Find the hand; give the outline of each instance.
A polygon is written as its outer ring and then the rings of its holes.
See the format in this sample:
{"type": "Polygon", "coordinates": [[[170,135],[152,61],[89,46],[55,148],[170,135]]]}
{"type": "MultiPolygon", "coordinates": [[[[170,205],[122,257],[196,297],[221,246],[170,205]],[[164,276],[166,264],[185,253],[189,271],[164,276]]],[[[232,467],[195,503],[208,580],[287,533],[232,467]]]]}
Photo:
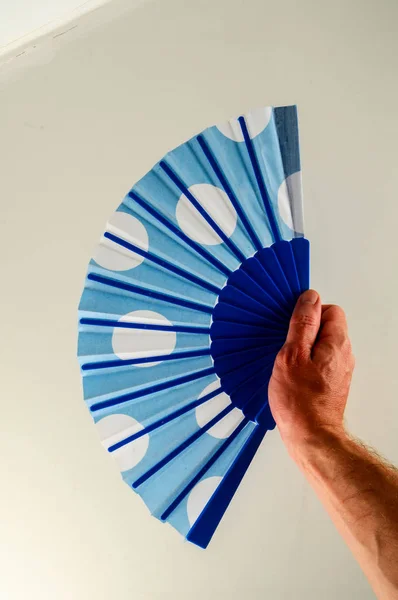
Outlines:
{"type": "Polygon", "coordinates": [[[318,436],[324,431],[336,433],[344,432],[343,417],[349,391],[354,364],[344,311],[340,307],[332,305],[322,305],[318,293],[313,290],[308,290],[299,298],[292,316],[286,342],[277,356],[269,386],[269,401],[271,410],[282,437],[290,453],[294,455],[300,446],[310,439],[318,436]]]}

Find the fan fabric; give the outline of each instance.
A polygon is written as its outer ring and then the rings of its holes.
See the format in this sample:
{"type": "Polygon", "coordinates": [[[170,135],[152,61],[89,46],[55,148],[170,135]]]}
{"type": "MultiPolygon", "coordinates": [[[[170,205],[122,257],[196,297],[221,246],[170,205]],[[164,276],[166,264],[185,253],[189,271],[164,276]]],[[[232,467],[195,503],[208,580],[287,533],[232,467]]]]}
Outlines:
{"type": "Polygon", "coordinates": [[[102,443],[116,461],[125,482],[141,496],[153,516],[168,523],[191,542],[206,547],[267,430],[275,426],[268,404],[267,388],[275,357],[285,340],[291,312],[300,293],[309,287],[309,243],[303,236],[303,214],[296,106],[258,109],[202,132],[166,155],[131,190],[109,220],[89,267],[79,307],[78,355],[83,379],[84,399],[96,425],[102,443]]]}

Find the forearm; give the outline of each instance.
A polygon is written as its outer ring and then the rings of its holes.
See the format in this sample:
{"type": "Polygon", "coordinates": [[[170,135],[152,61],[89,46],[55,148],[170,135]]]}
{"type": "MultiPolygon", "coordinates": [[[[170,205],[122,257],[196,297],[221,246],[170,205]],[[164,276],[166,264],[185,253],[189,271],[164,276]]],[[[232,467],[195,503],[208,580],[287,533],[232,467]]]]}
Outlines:
{"type": "Polygon", "coordinates": [[[360,443],[352,439],[342,430],[338,432],[326,430],[289,449],[293,457],[315,490],[362,567],[379,599],[398,599],[398,470],[387,464],[360,443]]]}

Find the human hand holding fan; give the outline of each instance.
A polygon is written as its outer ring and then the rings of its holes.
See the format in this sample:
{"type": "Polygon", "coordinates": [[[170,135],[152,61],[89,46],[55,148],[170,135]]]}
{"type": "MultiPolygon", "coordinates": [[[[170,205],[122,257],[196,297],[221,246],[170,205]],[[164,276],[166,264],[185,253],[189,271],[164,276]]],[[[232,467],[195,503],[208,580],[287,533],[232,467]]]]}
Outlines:
{"type": "Polygon", "coordinates": [[[267,390],[275,358],[286,337],[290,317],[299,294],[309,288],[309,243],[304,237],[297,117],[295,106],[259,109],[217,127],[211,127],[169,153],[133,187],[109,221],[89,268],[79,308],[79,339],[78,352],[83,378],[84,396],[103,443],[117,461],[124,479],[142,498],[154,516],[169,523],[191,542],[206,547],[264,436],[275,424],[269,408],[267,390]]]}

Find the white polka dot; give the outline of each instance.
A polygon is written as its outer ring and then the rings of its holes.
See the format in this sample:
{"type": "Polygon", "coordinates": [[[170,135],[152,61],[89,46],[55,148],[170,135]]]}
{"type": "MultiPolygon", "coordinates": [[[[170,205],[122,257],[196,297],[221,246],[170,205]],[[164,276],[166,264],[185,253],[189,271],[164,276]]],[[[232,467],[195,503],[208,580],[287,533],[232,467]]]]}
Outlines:
{"type": "MultiPolygon", "coordinates": [[[[266,128],[270,120],[272,113],[272,107],[262,107],[264,108],[253,109],[251,112],[244,116],[249,135],[252,140],[255,137],[266,128]]],[[[235,118],[217,126],[222,134],[236,142],[244,142],[244,137],[239,121],[235,118]]]]}
{"type": "MultiPolygon", "coordinates": [[[[127,249],[103,236],[96,250],[94,259],[101,267],[112,270],[121,271],[132,269],[142,263],[144,257],[127,249]]],[[[136,218],[124,212],[116,211],[109,220],[106,227],[107,231],[147,251],[148,249],[148,234],[143,224],[136,218]]]]}
{"type": "MultiPolygon", "coordinates": [[[[223,410],[231,404],[230,398],[226,393],[222,392],[196,408],[195,413],[197,423],[199,427],[203,427],[223,410]]],[[[227,438],[235,429],[243,418],[243,412],[237,408],[236,407],[206,432],[216,438],[222,439],[227,438]]],[[[205,388],[198,397],[199,399],[210,393],[219,387],[219,381],[216,381],[205,388]]]]}
{"type": "MultiPolygon", "coordinates": [[[[188,189],[198,202],[228,237],[231,236],[235,229],[237,221],[237,214],[226,193],[218,187],[208,184],[195,184],[188,189]]],[[[211,245],[221,244],[222,240],[212,227],[191,203],[185,195],[181,195],[176,207],[176,218],[181,229],[192,239],[200,244],[211,245]]]]}
{"type": "MultiPolygon", "coordinates": [[[[132,328],[121,328],[115,327],[113,332],[112,341],[113,352],[121,359],[124,360],[142,357],[147,357],[161,355],[168,355],[172,353],[176,344],[176,332],[167,330],[136,329],[132,328]]],[[[128,313],[120,318],[118,322],[153,323],[164,325],[173,325],[170,321],[162,315],[153,311],[143,310],[139,310],[128,313]]],[[[135,366],[139,367],[147,367],[157,365],[159,362],[140,363],[135,366]]]]}
{"type": "Polygon", "coordinates": [[[302,196],[301,171],[299,171],[287,177],[282,183],[278,191],[278,206],[280,215],[285,224],[291,229],[299,233],[303,233],[303,219],[302,196]]]}
{"type": "MultiPolygon", "coordinates": [[[[132,417],[124,414],[112,414],[101,419],[96,424],[102,444],[107,449],[118,442],[125,439],[143,429],[143,426],[132,417]]],[[[121,472],[126,471],[136,466],[143,458],[147,451],[150,437],[146,434],[125,445],[110,454],[116,459],[121,472]]]]}
{"type": "Polygon", "coordinates": [[[190,526],[192,526],[200,515],[222,480],[222,477],[218,476],[212,476],[200,481],[192,490],[188,498],[187,505],[187,513],[190,526]]]}

